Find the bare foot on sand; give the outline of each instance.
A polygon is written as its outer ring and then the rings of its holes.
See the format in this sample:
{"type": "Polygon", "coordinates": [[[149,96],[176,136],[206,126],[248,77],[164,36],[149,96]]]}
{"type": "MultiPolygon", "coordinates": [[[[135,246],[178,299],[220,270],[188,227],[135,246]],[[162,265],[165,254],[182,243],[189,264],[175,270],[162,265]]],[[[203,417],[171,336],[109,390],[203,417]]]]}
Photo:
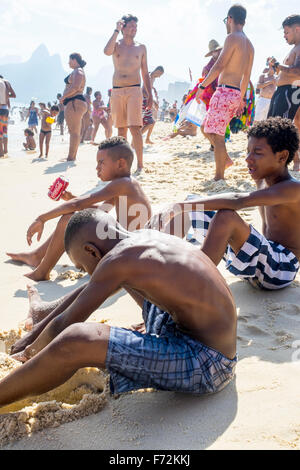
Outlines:
{"type": "Polygon", "coordinates": [[[48,273],[40,272],[42,271],[38,268],[36,269],[30,273],[23,275],[25,276],[32,280],[36,282],[42,281],[46,281],[50,280],[50,275],[49,271],[48,273]]]}
{"type": "Polygon", "coordinates": [[[6,253],[13,261],[22,262],[20,263],[26,264],[33,267],[37,267],[40,263],[41,259],[36,255],[31,253],[15,253],[17,254],[11,253],[6,253]]]}
{"type": "Polygon", "coordinates": [[[29,303],[29,311],[25,324],[25,328],[27,331],[31,331],[34,325],[40,321],[45,317],[44,312],[45,308],[43,308],[43,303],[37,290],[34,286],[28,285],[27,286],[28,295],[29,303]]]}

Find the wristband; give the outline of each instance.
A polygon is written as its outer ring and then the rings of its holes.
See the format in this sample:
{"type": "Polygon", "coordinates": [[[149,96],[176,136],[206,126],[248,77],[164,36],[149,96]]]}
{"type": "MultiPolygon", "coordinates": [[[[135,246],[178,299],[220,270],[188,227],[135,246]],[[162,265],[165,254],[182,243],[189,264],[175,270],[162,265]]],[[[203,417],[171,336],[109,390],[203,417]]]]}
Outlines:
{"type": "Polygon", "coordinates": [[[119,34],[120,31],[116,29],[113,31],[116,32],[119,34]]]}
{"type": "Polygon", "coordinates": [[[206,88],[202,85],[200,85],[199,88],[204,90],[206,88]]]}

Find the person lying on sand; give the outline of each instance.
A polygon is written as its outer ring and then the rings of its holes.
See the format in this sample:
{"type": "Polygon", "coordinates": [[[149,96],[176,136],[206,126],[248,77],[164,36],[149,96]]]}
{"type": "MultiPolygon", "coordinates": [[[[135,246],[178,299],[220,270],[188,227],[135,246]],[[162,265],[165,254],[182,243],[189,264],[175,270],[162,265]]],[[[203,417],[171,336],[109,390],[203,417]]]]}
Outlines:
{"type": "Polygon", "coordinates": [[[256,287],[272,290],[283,288],[291,284],[295,277],[299,268],[300,252],[300,182],[291,177],[287,165],[292,162],[299,145],[299,133],[290,119],[277,117],[258,122],[248,131],[248,148],[246,161],[250,174],[257,186],[257,191],[247,194],[225,194],[204,198],[196,198],[191,201],[175,204],[165,213],[160,213],[149,222],[149,226],[165,230],[170,227],[169,222],[172,217],[173,222],[185,212],[189,212],[196,239],[203,241],[202,250],[217,266],[223,257],[231,273],[245,279],[256,287]],[[262,234],[244,221],[236,211],[245,208],[258,206],[262,220],[262,234]],[[198,210],[202,203],[203,211],[198,210]]]}
{"type": "Polygon", "coordinates": [[[154,230],[126,231],[110,214],[94,209],[87,209],[72,216],[66,229],[65,248],[75,265],[91,274],[91,279],[78,296],[74,300],[74,294],[37,325],[36,330],[17,342],[13,348],[14,357],[26,362],[0,382],[0,407],[29,396],[41,394],[65,382],[80,368],[88,366],[106,368],[110,375],[111,394],[119,394],[142,388],[151,388],[196,394],[213,393],[222,390],[233,378],[237,361],[236,352],[236,309],[232,295],[224,279],[211,261],[202,251],[180,239],[154,230]],[[110,326],[96,322],[83,323],[109,297],[121,288],[125,288],[143,310],[144,329],[134,330],[110,326]]]}
{"type": "Polygon", "coordinates": [[[143,190],[137,180],[131,176],[131,168],[134,156],[131,147],[123,137],[113,137],[102,142],[99,146],[97,156],[97,174],[101,181],[110,181],[104,188],[89,195],[77,197],[66,191],[63,197],[68,201],[48,212],[40,215],[30,226],[27,232],[27,241],[31,246],[33,236],[37,232],[37,240],[40,241],[45,223],[54,218],[61,217],[53,234],[38,248],[28,253],[7,253],[13,260],[22,262],[37,268],[26,276],[35,281],[40,281],[49,279],[51,271],[64,252],[64,235],[66,226],[72,214],[76,211],[80,211],[101,202],[105,203],[104,210],[108,211],[115,207],[118,221],[130,231],[142,228],[151,216],[151,206],[143,190]]]}

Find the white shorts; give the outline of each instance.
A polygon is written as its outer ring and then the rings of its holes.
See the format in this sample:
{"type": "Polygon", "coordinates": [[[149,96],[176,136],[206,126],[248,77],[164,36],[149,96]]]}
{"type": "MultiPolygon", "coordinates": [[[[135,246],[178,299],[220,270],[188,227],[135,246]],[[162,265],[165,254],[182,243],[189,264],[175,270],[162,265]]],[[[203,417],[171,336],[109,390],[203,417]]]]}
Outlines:
{"type": "Polygon", "coordinates": [[[256,104],[255,113],[255,121],[259,121],[267,119],[267,117],[271,101],[271,99],[266,98],[259,96],[256,104]]]}

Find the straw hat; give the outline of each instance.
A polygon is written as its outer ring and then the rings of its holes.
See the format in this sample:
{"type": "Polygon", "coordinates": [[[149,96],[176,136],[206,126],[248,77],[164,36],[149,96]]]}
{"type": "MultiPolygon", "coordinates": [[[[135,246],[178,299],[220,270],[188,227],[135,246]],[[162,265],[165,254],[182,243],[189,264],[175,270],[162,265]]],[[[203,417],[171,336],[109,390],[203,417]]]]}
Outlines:
{"type": "Polygon", "coordinates": [[[216,40],[212,39],[208,44],[209,52],[204,56],[207,57],[211,56],[213,52],[217,51],[222,49],[222,48],[216,40]]]}

